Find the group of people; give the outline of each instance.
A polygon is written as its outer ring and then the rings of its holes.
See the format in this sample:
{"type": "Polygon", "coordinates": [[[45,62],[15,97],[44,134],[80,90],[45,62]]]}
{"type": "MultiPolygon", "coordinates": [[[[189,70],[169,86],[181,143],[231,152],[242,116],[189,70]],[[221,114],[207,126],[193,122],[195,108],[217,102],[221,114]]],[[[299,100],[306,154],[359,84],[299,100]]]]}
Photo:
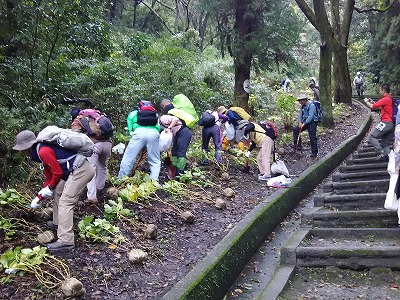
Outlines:
{"type": "MultiPolygon", "coordinates": [[[[93,154],[77,167],[72,168],[76,156],[76,152],[51,143],[38,142],[35,134],[29,130],[24,130],[17,134],[14,150],[23,151],[33,160],[42,164],[45,177],[45,181],[42,188],[32,202],[30,207],[37,208],[42,204],[44,199],[54,198],[53,207],[53,220],[46,223],[48,227],[57,231],[58,238],[55,242],[47,244],[47,248],[53,251],[74,249],[73,216],[73,209],[87,186],[87,196],[86,203],[97,203],[98,193],[102,193],[105,186],[108,159],[110,158],[112,149],[112,136],[97,136],[90,121],[97,120],[102,114],[99,110],[73,108],[70,113],[72,118],[71,129],[78,132],[88,135],[93,142],[93,154]]],[[[118,180],[130,175],[141,151],[146,150],[151,179],[158,181],[161,167],[161,155],[159,149],[159,139],[161,130],[173,135],[171,150],[171,163],[176,169],[177,176],[184,173],[187,164],[186,153],[192,138],[192,132],[186,124],[184,120],[177,115],[174,105],[170,99],[164,99],[159,103],[163,113],[159,116],[151,102],[143,104],[142,101],[127,117],[127,127],[131,138],[123,154],[118,174],[118,180]],[[142,110],[146,113],[141,114],[141,105],[147,106],[142,110]]],[[[257,163],[259,171],[258,180],[267,180],[271,179],[271,154],[273,150],[273,136],[258,123],[250,121],[251,115],[239,107],[228,107],[220,106],[214,111],[208,110],[202,114],[198,124],[202,127],[202,148],[207,158],[202,161],[202,166],[210,163],[208,157],[210,140],[213,140],[215,151],[215,160],[217,164],[221,163],[223,150],[222,145],[223,136],[222,125],[225,124],[226,133],[228,129],[236,135],[240,131],[242,135],[237,142],[245,142],[249,146],[244,156],[249,157],[252,151],[257,146],[260,150],[257,156],[257,163]]],[[[297,141],[296,148],[303,149],[299,136],[302,131],[308,130],[312,148],[312,157],[317,155],[316,123],[313,117],[315,109],[305,95],[300,95],[297,99],[302,106],[298,124],[293,131],[294,140],[297,141]]]]}

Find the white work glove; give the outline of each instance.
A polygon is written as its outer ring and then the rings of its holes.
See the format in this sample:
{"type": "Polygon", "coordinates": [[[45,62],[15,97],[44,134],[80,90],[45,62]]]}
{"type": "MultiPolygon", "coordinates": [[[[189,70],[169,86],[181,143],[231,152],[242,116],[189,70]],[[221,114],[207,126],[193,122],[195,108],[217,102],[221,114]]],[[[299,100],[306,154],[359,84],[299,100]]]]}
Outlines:
{"type": "Polygon", "coordinates": [[[245,157],[248,158],[250,157],[251,153],[252,152],[248,151],[245,153],[245,157]]]}
{"type": "Polygon", "coordinates": [[[40,196],[44,199],[48,199],[52,197],[54,192],[49,186],[46,186],[46,187],[39,191],[38,195],[40,196]]]}
{"type": "Polygon", "coordinates": [[[38,196],[34,198],[31,203],[31,208],[35,209],[39,208],[42,204],[41,201],[38,196]]]}

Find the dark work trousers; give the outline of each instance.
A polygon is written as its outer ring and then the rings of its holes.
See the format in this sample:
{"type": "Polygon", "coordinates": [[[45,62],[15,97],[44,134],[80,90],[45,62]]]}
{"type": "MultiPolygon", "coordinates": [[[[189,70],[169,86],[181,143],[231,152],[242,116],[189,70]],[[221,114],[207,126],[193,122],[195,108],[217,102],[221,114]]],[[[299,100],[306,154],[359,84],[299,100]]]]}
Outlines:
{"type": "Polygon", "coordinates": [[[190,129],[188,127],[184,126],[176,133],[176,134],[173,141],[172,152],[172,156],[181,157],[185,158],[186,157],[186,153],[190,143],[192,137],[192,133],[190,129]]]}
{"type": "Polygon", "coordinates": [[[203,126],[202,133],[202,149],[206,151],[207,152],[209,152],[209,144],[211,137],[213,140],[216,152],[218,150],[222,150],[222,145],[220,135],[220,127],[216,124],[212,126],[207,128],[203,126]]]}
{"type": "MultiPolygon", "coordinates": [[[[308,133],[311,145],[311,150],[312,154],[317,154],[318,152],[317,135],[316,137],[317,126],[318,122],[313,121],[303,126],[302,131],[303,132],[308,129],[308,133]]],[[[297,140],[299,136],[300,130],[301,129],[297,126],[293,128],[293,133],[294,143],[296,147],[297,140]]],[[[298,145],[298,149],[302,147],[302,142],[300,137],[298,145]]]]}

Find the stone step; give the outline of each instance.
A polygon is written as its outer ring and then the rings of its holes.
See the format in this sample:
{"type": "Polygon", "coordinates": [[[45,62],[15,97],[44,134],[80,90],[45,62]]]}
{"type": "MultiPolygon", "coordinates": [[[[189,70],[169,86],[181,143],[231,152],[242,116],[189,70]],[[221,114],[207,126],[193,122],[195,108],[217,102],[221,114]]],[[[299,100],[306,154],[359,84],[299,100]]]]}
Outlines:
{"type": "Polygon", "coordinates": [[[379,154],[375,151],[367,151],[369,152],[365,152],[355,153],[350,156],[350,158],[355,159],[366,158],[371,157],[375,157],[379,154]]]}
{"type": "Polygon", "coordinates": [[[373,152],[376,152],[375,148],[371,145],[364,145],[363,147],[358,150],[357,149],[357,153],[373,152]]]}
{"type": "Polygon", "coordinates": [[[387,170],[374,170],[370,171],[355,172],[347,173],[343,173],[339,172],[332,174],[332,180],[333,182],[346,181],[358,181],[367,180],[380,179],[384,179],[388,180],[390,179],[390,175],[388,174],[387,170]]]}
{"type": "Polygon", "coordinates": [[[346,160],[346,165],[350,166],[351,165],[363,165],[378,162],[385,162],[387,166],[387,161],[384,159],[379,159],[377,155],[376,155],[371,157],[355,158],[351,158],[346,160]]]}
{"type": "Polygon", "coordinates": [[[363,164],[343,165],[338,168],[339,172],[344,173],[359,172],[366,171],[364,172],[375,170],[387,170],[387,162],[379,161],[378,163],[378,161],[374,163],[363,164]]]}
{"type": "Polygon", "coordinates": [[[394,269],[400,269],[400,246],[398,242],[398,238],[400,234],[399,228],[329,228],[321,229],[301,230],[281,249],[281,263],[287,265],[291,265],[295,264],[300,267],[326,267],[330,266],[353,269],[367,269],[379,267],[386,267],[394,269]]]}
{"type": "Polygon", "coordinates": [[[323,185],[323,193],[349,194],[373,193],[387,192],[389,185],[389,179],[378,179],[376,180],[363,181],[339,182],[331,182],[333,181],[328,182],[323,185]]]}
{"type": "Polygon", "coordinates": [[[382,209],[372,210],[353,210],[339,211],[326,209],[322,207],[315,207],[307,213],[302,214],[301,221],[301,227],[336,227],[336,228],[343,227],[360,228],[358,227],[373,228],[398,227],[398,216],[396,211],[390,211],[383,208],[383,202],[382,204],[382,209]]]}
{"type": "Polygon", "coordinates": [[[383,208],[386,196],[386,193],[350,194],[341,195],[324,193],[320,193],[315,195],[313,199],[314,201],[314,206],[317,207],[333,208],[339,210],[345,210],[366,209],[379,209],[383,208]]]}

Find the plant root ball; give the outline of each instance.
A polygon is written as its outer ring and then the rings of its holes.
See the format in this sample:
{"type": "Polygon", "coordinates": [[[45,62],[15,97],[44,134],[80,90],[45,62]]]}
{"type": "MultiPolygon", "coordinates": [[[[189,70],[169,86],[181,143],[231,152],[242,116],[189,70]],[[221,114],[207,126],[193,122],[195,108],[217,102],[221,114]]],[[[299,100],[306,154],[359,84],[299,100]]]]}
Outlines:
{"type": "Polygon", "coordinates": [[[221,175],[221,180],[224,181],[228,181],[230,180],[230,176],[229,173],[225,172],[224,171],[221,175]]]}
{"type": "Polygon", "coordinates": [[[41,233],[37,236],[37,239],[40,244],[44,245],[48,243],[51,243],[55,238],[55,236],[53,232],[48,230],[41,233]]]}
{"type": "Polygon", "coordinates": [[[183,211],[185,212],[181,213],[180,217],[181,217],[184,223],[192,224],[193,223],[195,218],[192,212],[188,211],[183,211]]]}
{"type": "Polygon", "coordinates": [[[225,188],[222,192],[224,196],[225,196],[229,198],[233,197],[234,195],[234,190],[230,188],[225,188]]]}
{"type": "Polygon", "coordinates": [[[63,292],[66,297],[77,297],[82,296],[84,295],[86,291],[83,287],[82,283],[80,281],[73,277],[71,277],[62,283],[62,287],[61,287],[63,292]]]}
{"type": "Polygon", "coordinates": [[[144,237],[149,239],[153,239],[157,237],[157,226],[153,224],[149,224],[146,228],[144,232],[144,237]]]}
{"type": "Polygon", "coordinates": [[[111,187],[106,190],[106,196],[114,200],[117,200],[118,198],[118,194],[119,192],[118,188],[115,187],[111,187]]]}
{"type": "Polygon", "coordinates": [[[215,202],[215,207],[222,210],[225,209],[226,209],[226,204],[224,200],[220,198],[217,198],[215,202]]]}
{"type": "Polygon", "coordinates": [[[148,257],[148,253],[142,250],[138,249],[133,249],[129,251],[127,255],[129,260],[134,263],[140,263],[144,262],[147,258],[148,257]]]}
{"type": "Polygon", "coordinates": [[[45,208],[40,211],[40,215],[43,219],[47,221],[48,220],[52,220],[53,215],[53,211],[52,208],[48,207],[46,208],[45,208]]]}

